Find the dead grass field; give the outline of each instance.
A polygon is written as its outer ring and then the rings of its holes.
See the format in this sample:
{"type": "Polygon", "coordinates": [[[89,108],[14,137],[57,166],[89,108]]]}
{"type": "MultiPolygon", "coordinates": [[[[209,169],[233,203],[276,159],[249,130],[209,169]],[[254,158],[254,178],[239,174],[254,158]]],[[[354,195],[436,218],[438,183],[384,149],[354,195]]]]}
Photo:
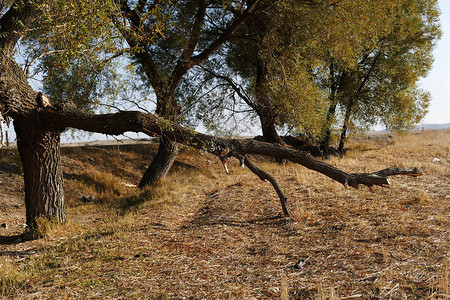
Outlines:
{"type": "Polygon", "coordinates": [[[293,164],[283,166],[260,160],[260,165],[275,176],[285,190],[293,215],[290,219],[282,218],[279,201],[271,186],[248,171],[239,169],[237,160],[231,168],[232,175],[226,175],[217,158],[185,148],[170,175],[157,188],[140,191],[127,185],[136,184],[155,150],[155,145],[134,145],[118,147],[83,147],[62,149],[68,208],[68,222],[64,225],[43,224],[47,229],[47,237],[33,241],[20,241],[25,216],[22,191],[21,170],[17,155],[9,151],[1,151],[0,170],[0,224],[5,223],[7,228],[0,227],[0,298],[9,299],[284,299],[449,299],[450,221],[450,130],[409,133],[405,135],[376,135],[354,138],[345,157],[331,159],[331,163],[347,171],[368,172],[392,166],[415,166],[424,170],[425,175],[420,177],[393,177],[390,189],[375,187],[373,194],[366,188],[345,190],[343,186],[322,175],[293,164]],[[94,203],[85,203],[80,200],[82,196],[95,196],[94,203]],[[15,237],[16,242],[6,242],[15,237]]]}

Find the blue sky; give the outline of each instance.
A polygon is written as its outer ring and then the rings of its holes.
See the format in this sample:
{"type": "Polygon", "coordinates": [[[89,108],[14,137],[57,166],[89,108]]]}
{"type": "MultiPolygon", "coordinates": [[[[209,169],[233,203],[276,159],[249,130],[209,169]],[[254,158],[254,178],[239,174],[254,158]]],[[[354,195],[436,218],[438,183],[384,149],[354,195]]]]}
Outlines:
{"type": "Polygon", "coordinates": [[[422,122],[424,124],[437,124],[450,123],[450,39],[450,0],[440,0],[439,4],[441,11],[441,29],[443,33],[442,38],[438,41],[437,46],[434,52],[434,58],[435,58],[432,70],[427,77],[422,80],[422,87],[431,93],[432,97],[431,105],[429,109],[429,112],[422,122]]]}

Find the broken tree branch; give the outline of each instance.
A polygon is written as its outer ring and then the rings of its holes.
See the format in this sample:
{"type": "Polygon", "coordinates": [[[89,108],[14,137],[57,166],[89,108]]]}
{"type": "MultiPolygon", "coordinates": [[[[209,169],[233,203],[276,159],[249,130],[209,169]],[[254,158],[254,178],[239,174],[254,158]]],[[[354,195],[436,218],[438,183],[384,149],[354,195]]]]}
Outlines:
{"type": "Polygon", "coordinates": [[[274,187],[282,202],[283,212],[287,214],[286,198],[274,178],[254,165],[248,158],[247,154],[256,154],[288,160],[325,175],[347,187],[358,188],[361,184],[370,187],[375,185],[382,186],[390,185],[387,176],[400,175],[420,176],[423,172],[415,168],[390,168],[371,173],[348,173],[314,157],[308,153],[281,145],[256,141],[252,139],[230,139],[217,137],[204,134],[188,129],[152,114],[134,111],[127,111],[109,114],[96,115],[82,111],[70,106],[60,106],[55,109],[41,110],[42,119],[49,125],[61,128],[70,127],[88,131],[116,135],[121,134],[127,131],[140,132],[153,136],[157,135],[165,137],[175,142],[181,143],[191,147],[204,150],[213,154],[223,160],[229,157],[234,157],[242,161],[242,157],[245,157],[244,162],[250,170],[261,178],[269,181],[274,187]]]}
{"type": "Polygon", "coordinates": [[[261,180],[265,181],[266,180],[270,182],[279,196],[283,212],[285,216],[289,216],[290,214],[287,204],[287,198],[284,194],[279,185],[276,179],[268,173],[258,167],[250,160],[248,156],[244,156],[244,163],[249,169],[251,171],[258,176],[261,180]]]}

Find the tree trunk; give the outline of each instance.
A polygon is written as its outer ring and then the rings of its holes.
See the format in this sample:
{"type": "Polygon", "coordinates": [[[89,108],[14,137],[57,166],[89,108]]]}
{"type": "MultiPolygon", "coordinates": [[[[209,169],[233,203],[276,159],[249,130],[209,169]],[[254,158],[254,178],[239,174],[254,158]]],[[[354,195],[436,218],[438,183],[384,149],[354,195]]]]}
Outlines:
{"type": "MultiPolygon", "coordinates": [[[[178,153],[177,143],[161,135],[158,151],[156,155],[145,172],[139,184],[139,188],[143,188],[146,186],[151,186],[155,184],[167,175],[175,160],[178,153]]],[[[173,97],[175,88],[177,84],[165,94],[157,94],[157,102],[156,113],[168,120],[175,122],[177,119],[180,112],[180,107],[173,97]]],[[[164,85],[158,87],[158,91],[164,90],[164,85]]]]}
{"type": "Polygon", "coordinates": [[[345,118],[344,116],[344,121],[340,137],[340,140],[338,148],[338,153],[343,153],[345,143],[347,134],[348,126],[351,114],[353,103],[349,103],[346,109],[345,118]]]}
{"type": "MultiPolygon", "coordinates": [[[[260,119],[262,132],[265,142],[272,143],[285,144],[281,138],[278,134],[275,127],[276,112],[275,107],[270,103],[266,85],[268,81],[268,70],[264,61],[260,57],[260,50],[255,51],[257,55],[256,64],[256,77],[255,81],[256,95],[256,102],[255,104],[257,107],[256,111],[260,119]]],[[[284,164],[285,160],[277,158],[276,162],[280,164],[284,164]]]]}
{"type": "Polygon", "coordinates": [[[335,114],[337,103],[336,99],[333,97],[334,98],[328,110],[326,118],[323,133],[324,131],[324,135],[322,140],[321,145],[328,147],[330,142],[331,134],[331,128],[335,114]]]}
{"type": "MultiPolygon", "coordinates": [[[[135,55],[142,67],[157,96],[157,106],[156,113],[160,116],[171,121],[176,121],[181,109],[173,97],[175,91],[184,75],[194,66],[200,65],[225,43],[230,39],[234,32],[246,22],[258,8],[259,0],[249,2],[245,9],[236,15],[218,37],[206,45],[202,41],[202,28],[207,17],[208,1],[200,1],[195,15],[193,24],[190,32],[186,34],[186,40],[185,47],[179,50],[180,56],[171,62],[175,66],[169,76],[164,76],[166,67],[165,64],[161,70],[150,51],[137,51],[135,55]],[[198,49],[200,44],[202,44],[203,49],[198,49]]],[[[161,139],[158,152],[146,171],[139,185],[141,188],[147,185],[154,184],[166,175],[173,163],[177,154],[176,145],[168,140],[161,139]]],[[[118,6],[122,11],[123,17],[127,19],[131,25],[126,29],[122,27],[121,22],[113,17],[113,22],[119,27],[117,27],[132,48],[137,47],[145,50],[149,47],[133,38],[139,33],[141,26],[145,23],[145,19],[141,19],[139,9],[131,9],[126,1],[115,1],[118,6]]]]}
{"type": "Polygon", "coordinates": [[[25,191],[26,217],[26,222],[33,233],[38,229],[37,218],[42,217],[59,222],[65,222],[66,218],[64,201],[63,178],[61,167],[60,150],[60,131],[45,130],[35,122],[14,120],[14,125],[17,137],[17,144],[23,167],[25,191]]]}
{"type": "Polygon", "coordinates": [[[0,113],[0,148],[4,147],[5,146],[6,136],[6,132],[4,127],[3,118],[1,112],[0,113]]]}
{"type": "MultiPolygon", "coordinates": [[[[263,114],[259,114],[260,119],[262,128],[262,131],[265,142],[272,143],[284,144],[284,142],[277,132],[275,125],[275,117],[270,115],[268,116],[262,113],[263,114]]],[[[283,164],[288,162],[284,159],[277,158],[275,159],[278,164],[283,164]]]]}
{"type": "Polygon", "coordinates": [[[276,131],[275,122],[275,117],[263,115],[264,114],[260,114],[259,116],[261,121],[262,133],[265,141],[271,143],[276,143],[283,144],[283,141],[276,131]]]}
{"type": "Polygon", "coordinates": [[[148,185],[153,185],[166,176],[174,162],[178,153],[178,148],[176,143],[171,141],[167,138],[161,137],[159,146],[158,151],[156,155],[147,169],[144,175],[139,184],[139,188],[143,188],[148,185]]]}

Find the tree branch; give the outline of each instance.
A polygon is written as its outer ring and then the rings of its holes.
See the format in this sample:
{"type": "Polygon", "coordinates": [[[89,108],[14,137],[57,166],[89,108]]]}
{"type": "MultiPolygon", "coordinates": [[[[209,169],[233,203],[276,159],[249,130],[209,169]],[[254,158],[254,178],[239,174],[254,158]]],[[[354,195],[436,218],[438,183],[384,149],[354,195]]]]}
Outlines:
{"type": "Polygon", "coordinates": [[[133,35],[139,36],[141,21],[138,15],[128,7],[127,2],[123,0],[119,0],[115,2],[121,7],[122,11],[117,12],[123,19],[127,19],[133,25],[128,28],[121,23],[114,14],[111,14],[111,19],[113,23],[125,39],[130,47],[137,50],[135,54],[134,54],[139,61],[145,74],[148,78],[157,93],[165,85],[159,69],[156,64],[152,56],[147,51],[138,48],[143,47],[139,41],[134,38],[133,35]]]}
{"type": "Polygon", "coordinates": [[[197,65],[201,63],[205,60],[216,50],[230,38],[231,36],[253,13],[260,1],[256,0],[249,5],[239,17],[235,19],[233,23],[213,42],[203,51],[199,54],[191,58],[192,62],[197,65]]]}
{"type": "Polygon", "coordinates": [[[27,0],[20,3],[14,3],[4,15],[0,19],[0,27],[2,35],[0,35],[0,49],[11,54],[16,44],[22,35],[23,30],[27,29],[38,15],[38,12],[36,8],[42,1],[33,1],[27,0]]]}
{"type": "Polygon", "coordinates": [[[125,111],[109,114],[94,114],[83,111],[70,104],[64,103],[59,105],[43,107],[39,106],[38,95],[28,84],[21,68],[10,58],[0,52],[0,108],[8,110],[8,115],[17,119],[31,118],[39,120],[39,125],[48,130],[62,131],[64,128],[68,127],[112,135],[120,135],[127,131],[141,132],[151,136],[162,136],[173,141],[195,148],[205,150],[222,159],[224,151],[228,157],[234,157],[241,160],[246,157],[244,163],[256,174],[261,178],[269,180],[277,191],[282,202],[285,201],[285,197],[277,186],[276,181],[263,171],[253,165],[246,155],[255,154],[284,159],[297,163],[325,175],[347,187],[357,188],[361,185],[365,185],[370,188],[375,185],[382,186],[389,185],[388,176],[403,175],[419,176],[424,173],[416,168],[390,168],[371,173],[348,173],[333,166],[323,161],[318,160],[308,153],[281,145],[256,141],[252,139],[229,139],[206,135],[184,127],[152,114],[135,111],[125,111]]]}
{"type": "Polygon", "coordinates": [[[206,13],[207,4],[205,0],[199,0],[196,16],[195,14],[195,20],[193,24],[187,44],[181,56],[181,60],[189,60],[197,45],[202,32],[202,28],[204,21],[206,13]]]}
{"type": "Polygon", "coordinates": [[[199,0],[198,7],[189,37],[186,45],[182,53],[178,59],[177,63],[172,73],[169,81],[170,83],[168,87],[168,94],[172,95],[179,84],[182,78],[195,64],[191,62],[191,57],[194,51],[197,46],[199,40],[202,33],[202,28],[206,14],[207,5],[207,1],[203,0],[199,0]]]}
{"type": "Polygon", "coordinates": [[[213,71],[201,65],[200,66],[201,68],[215,77],[219,79],[221,79],[228,83],[228,84],[238,95],[243,101],[255,111],[259,111],[260,109],[246,94],[245,96],[245,91],[233,81],[230,77],[216,73],[213,71]]]}
{"type": "MultiPolygon", "coordinates": [[[[223,151],[227,151],[229,157],[240,159],[248,154],[256,154],[288,160],[323,174],[347,187],[357,188],[361,185],[365,185],[370,188],[375,185],[382,186],[390,185],[387,176],[400,175],[420,176],[423,172],[416,168],[390,168],[371,173],[348,173],[333,166],[323,161],[318,160],[308,153],[281,145],[256,141],[252,139],[231,139],[221,138],[200,133],[168,121],[155,115],[134,111],[119,112],[114,114],[97,115],[84,112],[72,107],[62,107],[41,111],[41,119],[45,121],[48,126],[69,127],[95,132],[113,135],[118,135],[128,131],[141,132],[151,136],[163,136],[175,142],[181,143],[191,147],[207,151],[221,158],[223,151]]],[[[274,186],[283,202],[283,196],[275,180],[254,165],[246,158],[245,163],[251,170],[261,178],[267,179],[274,186]]]]}
{"type": "Polygon", "coordinates": [[[276,179],[268,173],[261,169],[256,166],[248,157],[249,156],[245,156],[244,159],[244,163],[249,169],[251,171],[258,176],[261,180],[265,181],[266,180],[270,182],[279,196],[283,212],[285,216],[289,216],[290,214],[287,204],[287,198],[284,194],[279,185],[276,179]]]}

